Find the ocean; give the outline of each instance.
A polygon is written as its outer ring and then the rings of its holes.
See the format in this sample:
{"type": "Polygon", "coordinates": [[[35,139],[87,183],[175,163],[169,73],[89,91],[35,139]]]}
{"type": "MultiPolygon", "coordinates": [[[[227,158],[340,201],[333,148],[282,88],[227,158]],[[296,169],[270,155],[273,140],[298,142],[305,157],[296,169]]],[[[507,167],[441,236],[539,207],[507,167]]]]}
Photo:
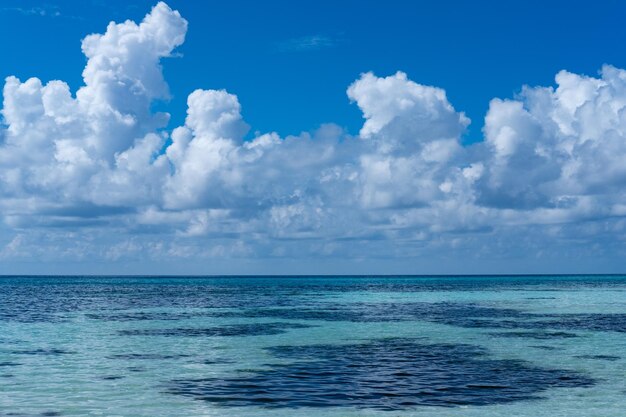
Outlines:
{"type": "Polygon", "coordinates": [[[0,416],[270,416],[274,417],[431,416],[475,417],[504,416],[582,416],[623,417],[626,409],[626,276],[580,276],[410,276],[194,277],[0,277],[0,416]]]}

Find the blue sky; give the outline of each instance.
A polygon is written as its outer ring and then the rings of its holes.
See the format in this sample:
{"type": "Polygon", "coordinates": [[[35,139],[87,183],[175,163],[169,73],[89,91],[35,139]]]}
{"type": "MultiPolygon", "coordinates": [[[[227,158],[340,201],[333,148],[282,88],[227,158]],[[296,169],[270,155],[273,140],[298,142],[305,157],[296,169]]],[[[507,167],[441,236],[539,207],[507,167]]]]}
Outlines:
{"type": "MultiPolygon", "coordinates": [[[[235,1],[170,1],[168,5],[178,10],[190,22],[186,42],[177,50],[185,59],[169,59],[164,62],[165,75],[173,96],[167,108],[178,124],[184,119],[186,96],[197,88],[224,88],[239,96],[247,120],[254,130],[265,131],[274,130],[283,135],[315,129],[322,123],[334,122],[357,134],[362,121],[360,112],[346,100],[345,89],[360,73],[370,71],[382,76],[402,70],[418,83],[444,88],[455,107],[465,112],[473,121],[466,140],[481,140],[480,130],[491,97],[512,97],[524,85],[553,85],[554,74],[563,69],[594,76],[605,63],[622,68],[626,66],[626,55],[620,45],[626,44],[625,3],[618,1],[581,2],[551,1],[498,2],[494,1],[317,1],[235,1]],[[323,41],[311,44],[306,41],[317,38],[323,41]]],[[[80,41],[87,33],[100,33],[109,21],[140,20],[155,3],[150,1],[66,1],[46,2],[5,0],[0,18],[3,56],[2,77],[13,75],[23,78],[36,76],[45,81],[55,79],[66,80],[74,90],[82,85],[81,72],[85,59],[80,50],[80,41]]]]}
{"type": "Polygon", "coordinates": [[[0,132],[0,262],[8,272],[117,273],[347,273],[620,272],[622,267],[626,176],[621,162],[626,155],[624,61],[626,4],[618,1],[576,2],[347,1],[343,2],[238,1],[224,2],[169,1],[151,12],[156,2],[69,1],[43,2],[5,0],[0,6],[0,36],[3,54],[0,76],[7,79],[0,132]]]}

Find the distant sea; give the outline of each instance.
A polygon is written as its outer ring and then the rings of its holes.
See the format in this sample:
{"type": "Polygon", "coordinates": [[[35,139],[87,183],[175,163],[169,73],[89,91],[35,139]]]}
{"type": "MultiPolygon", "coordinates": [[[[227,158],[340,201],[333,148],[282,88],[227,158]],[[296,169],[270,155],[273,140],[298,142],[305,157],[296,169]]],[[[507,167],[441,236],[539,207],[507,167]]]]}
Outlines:
{"type": "Polygon", "coordinates": [[[5,277],[0,277],[0,416],[279,416],[299,417],[404,416],[511,416],[624,417],[626,408],[626,276],[512,276],[220,277],[5,277]]]}

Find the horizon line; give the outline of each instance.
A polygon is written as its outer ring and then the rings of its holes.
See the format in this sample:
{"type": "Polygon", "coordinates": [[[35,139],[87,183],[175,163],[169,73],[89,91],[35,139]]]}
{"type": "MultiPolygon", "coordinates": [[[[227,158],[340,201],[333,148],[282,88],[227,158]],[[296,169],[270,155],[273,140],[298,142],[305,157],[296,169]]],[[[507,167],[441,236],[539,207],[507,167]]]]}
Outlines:
{"type": "Polygon", "coordinates": [[[70,278],[100,278],[117,277],[140,278],[326,278],[330,277],[347,278],[413,278],[479,277],[556,277],[606,276],[626,276],[626,272],[622,273],[522,273],[500,274],[496,273],[480,274],[476,274],[472,273],[468,274],[209,274],[205,275],[199,274],[165,274],[161,275],[157,274],[0,274],[0,279],[5,278],[19,278],[17,277],[30,278],[63,277],[70,278]]]}

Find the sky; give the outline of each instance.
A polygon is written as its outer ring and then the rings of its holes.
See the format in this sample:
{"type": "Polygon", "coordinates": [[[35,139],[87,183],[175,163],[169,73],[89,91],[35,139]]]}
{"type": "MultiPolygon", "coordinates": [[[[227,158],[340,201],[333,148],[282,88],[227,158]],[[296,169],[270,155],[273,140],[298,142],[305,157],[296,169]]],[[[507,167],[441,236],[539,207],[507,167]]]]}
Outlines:
{"type": "Polygon", "coordinates": [[[626,81],[625,26],[626,4],[618,1],[579,2],[343,1],[292,2],[288,1],[171,2],[48,1],[0,1],[1,78],[5,79],[0,130],[0,273],[41,274],[369,274],[595,273],[624,272],[626,216],[626,81]]]}

